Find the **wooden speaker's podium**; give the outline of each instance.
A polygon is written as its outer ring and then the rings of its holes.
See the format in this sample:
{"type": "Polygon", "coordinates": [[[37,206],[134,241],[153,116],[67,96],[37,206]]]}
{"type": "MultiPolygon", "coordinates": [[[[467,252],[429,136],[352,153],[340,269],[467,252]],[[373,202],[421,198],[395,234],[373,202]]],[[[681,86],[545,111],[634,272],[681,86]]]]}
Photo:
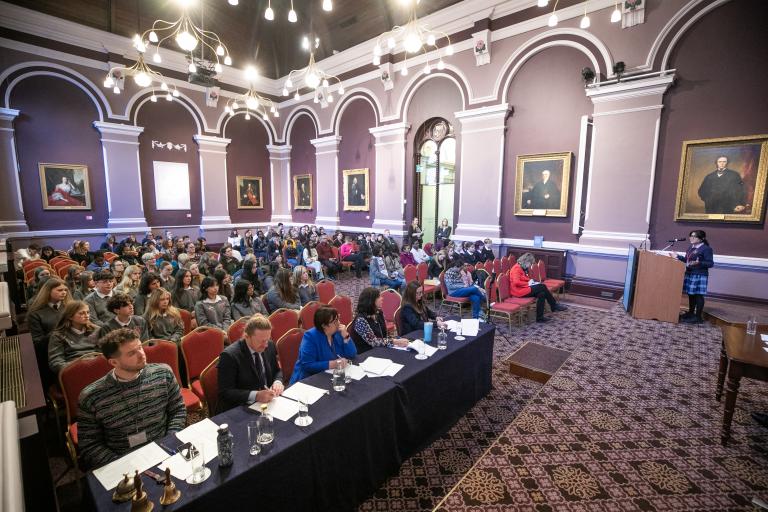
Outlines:
{"type": "Polygon", "coordinates": [[[632,317],[640,319],[652,319],[674,323],[678,323],[681,296],[685,271],[684,263],[675,258],[664,255],[660,255],[643,249],[639,254],[637,270],[635,279],[634,296],[632,311],[632,317]]]}

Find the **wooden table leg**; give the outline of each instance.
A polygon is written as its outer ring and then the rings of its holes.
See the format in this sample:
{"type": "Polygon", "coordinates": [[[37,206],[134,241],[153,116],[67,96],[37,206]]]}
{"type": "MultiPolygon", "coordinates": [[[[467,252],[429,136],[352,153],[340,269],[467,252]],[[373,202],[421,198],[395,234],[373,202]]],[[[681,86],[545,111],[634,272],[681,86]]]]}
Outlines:
{"type": "Polygon", "coordinates": [[[721,350],[720,358],[717,384],[716,393],[715,397],[717,401],[721,400],[725,378],[727,372],[728,366],[728,360],[726,352],[724,345],[721,350]]]}
{"type": "Polygon", "coordinates": [[[725,446],[730,437],[731,426],[742,373],[740,364],[731,360],[728,370],[725,401],[724,414],[721,437],[721,444],[725,446]]]}

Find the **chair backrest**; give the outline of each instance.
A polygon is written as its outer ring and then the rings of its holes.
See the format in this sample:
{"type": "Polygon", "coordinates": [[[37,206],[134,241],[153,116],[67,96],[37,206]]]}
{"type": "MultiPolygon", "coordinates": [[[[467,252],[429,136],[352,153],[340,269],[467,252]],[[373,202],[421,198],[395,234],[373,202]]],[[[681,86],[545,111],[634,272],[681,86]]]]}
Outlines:
{"type": "Polygon", "coordinates": [[[417,267],[411,264],[409,264],[404,267],[404,275],[406,283],[409,283],[413,281],[418,280],[418,271],[417,267]]]}
{"type": "Polygon", "coordinates": [[[428,243],[424,244],[423,248],[426,254],[430,256],[433,256],[433,251],[432,253],[433,244],[430,242],[426,242],[428,243]]]}
{"type": "Polygon", "coordinates": [[[484,268],[482,262],[477,262],[475,265],[474,269],[476,270],[480,270],[484,268]]]}
{"type": "Polygon", "coordinates": [[[268,313],[271,313],[269,302],[266,296],[268,294],[264,293],[260,298],[261,301],[265,308],[268,313]]]}
{"type": "Polygon", "coordinates": [[[217,415],[218,391],[218,370],[217,365],[220,357],[216,357],[201,373],[199,378],[200,382],[208,409],[209,416],[217,415]]]}
{"type": "Polygon", "coordinates": [[[422,284],[424,281],[428,276],[428,264],[424,262],[422,262],[417,265],[417,278],[419,283],[422,284]]]}
{"type": "Polygon", "coordinates": [[[544,261],[539,259],[538,264],[539,271],[540,277],[540,281],[544,281],[547,279],[546,266],[544,261]]]}
{"type": "Polygon", "coordinates": [[[187,371],[188,387],[194,379],[198,378],[200,374],[224,349],[224,340],[227,334],[218,328],[203,326],[195,329],[191,332],[183,337],[180,344],[182,353],[187,371]]]}
{"type": "Polygon", "coordinates": [[[269,316],[269,319],[272,326],[271,335],[271,340],[278,340],[287,332],[291,329],[299,327],[299,315],[298,311],[284,308],[280,308],[269,316]]]}
{"type": "Polygon", "coordinates": [[[61,259],[55,263],[52,262],[50,263],[56,271],[60,270],[63,267],[69,268],[71,265],[75,265],[78,263],[75,261],[67,258],[63,258],[61,259]]]}
{"type": "Polygon", "coordinates": [[[352,306],[352,301],[350,297],[343,295],[336,295],[332,300],[329,305],[338,311],[340,322],[346,325],[353,321],[354,316],[352,306]]]}
{"type": "Polygon", "coordinates": [[[62,266],[58,266],[56,271],[61,279],[65,279],[67,277],[69,270],[73,265],[77,267],[77,264],[73,262],[70,264],[62,266]]]}
{"type": "Polygon", "coordinates": [[[449,297],[448,296],[448,292],[444,277],[445,272],[443,270],[439,275],[440,288],[443,298],[449,297]]]}
{"type": "Polygon", "coordinates": [[[46,260],[42,259],[33,260],[27,261],[22,264],[22,268],[25,273],[36,268],[40,266],[50,266],[46,260]]]}
{"type": "Polygon", "coordinates": [[[119,256],[115,253],[111,252],[105,252],[104,254],[104,258],[107,262],[111,263],[112,261],[118,257],[119,256]]]}
{"type": "Polygon", "coordinates": [[[184,309],[178,308],[180,314],[183,322],[184,328],[184,335],[189,334],[192,330],[192,314],[188,311],[184,309]]]}
{"type": "Polygon", "coordinates": [[[501,258],[497,258],[492,261],[493,268],[493,273],[497,274],[498,275],[502,273],[502,259],[501,258]]]}
{"type": "Polygon", "coordinates": [[[398,307],[394,314],[394,322],[396,327],[396,331],[398,335],[402,335],[402,323],[401,318],[402,306],[401,306],[399,307],[398,307]]]}
{"type": "Polygon", "coordinates": [[[510,295],[509,288],[510,290],[509,276],[507,273],[503,273],[497,277],[496,281],[496,285],[498,292],[498,301],[503,301],[507,299],[510,295]]]}
{"type": "Polygon", "coordinates": [[[392,323],[394,320],[395,313],[402,303],[402,298],[398,292],[390,289],[381,293],[383,300],[382,309],[385,320],[392,323]]]}
{"type": "Polygon", "coordinates": [[[317,293],[318,291],[319,302],[326,305],[330,303],[330,302],[336,294],[335,284],[329,280],[323,279],[316,283],[317,293]]]}
{"type": "Polygon", "coordinates": [[[299,353],[299,348],[305,331],[300,328],[293,328],[287,332],[277,341],[276,346],[279,364],[282,370],[284,382],[289,382],[299,353]]]}
{"type": "Polygon", "coordinates": [[[314,315],[316,310],[323,306],[322,302],[316,301],[310,301],[302,307],[299,313],[299,317],[300,327],[306,330],[310,329],[315,326],[314,321],[314,315]]]}
{"type": "Polygon", "coordinates": [[[243,337],[244,330],[247,323],[251,317],[242,317],[235,322],[231,324],[227,331],[227,337],[230,343],[233,343],[243,337]]]}
{"type": "Polygon", "coordinates": [[[69,259],[68,257],[60,256],[56,256],[52,258],[51,259],[49,262],[50,265],[54,265],[60,261],[69,259]]]}
{"type": "Polygon", "coordinates": [[[490,276],[485,279],[484,284],[484,288],[486,292],[486,296],[488,297],[488,303],[496,302],[497,300],[496,290],[494,286],[495,282],[491,276],[490,276]]]}
{"type": "Polygon", "coordinates": [[[153,339],[144,343],[143,349],[148,363],[164,363],[171,367],[179,386],[183,386],[180,376],[179,369],[179,363],[178,346],[173,342],[167,340],[157,339],[153,339]]]}
{"type": "Polygon", "coordinates": [[[335,259],[339,259],[340,257],[339,252],[339,248],[334,245],[331,245],[330,248],[332,255],[333,258],[335,259]]]}
{"type": "Polygon", "coordinates": [[[509,271],[511,267],[509,259],[507,256],[505,256],[501,258],[501,273],[505,273],[509,271]]]}
{"type": "Polygon", "coordinates": [[[540,282],[542,280],[541,276],[540,265],[540,260],[534,263],[531,267],[529,271],[529,274],[530,278],[540,282]]]}
{"type": "Polygon", "coordinates": [[[510,270],[517,262],[516,257],[516,256],[511,254],[507,256],[509,263],[510,270]]]}
{"type": "Polygon", "coordinates": [[[75,420],[77,413],[80,394],[85,387],[107,374],[112,368],[105,357],[100,353],[95,352],[84,355],[70,363],[61,370],[59,374],[59,383],[64,396],[67,414],[67,420],[68,424],[72,424],[75,420]]]}

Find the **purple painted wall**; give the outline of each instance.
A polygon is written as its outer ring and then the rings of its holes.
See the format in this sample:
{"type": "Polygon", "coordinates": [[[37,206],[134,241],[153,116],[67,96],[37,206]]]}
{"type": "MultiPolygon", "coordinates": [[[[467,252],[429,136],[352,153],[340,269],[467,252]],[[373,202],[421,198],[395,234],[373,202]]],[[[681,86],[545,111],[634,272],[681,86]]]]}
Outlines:
{"type": "Polygon", "coordinates": [[[93,228],[105,227],[108,219],[105,173],[99,132],[91,124],[99,119],[97,109],[85,92],[69,82],[54,77],[36,76],[22,80],[13,90],[10,99],[10,107],[22,111],[14,123],[17,154],[20,167],[21,192],[25,215],[30,230],[93,228]],[[38,163],[76,164],[88,165],[92,210],[43,210],[38,163]]]}
{"type": "Polygon", "coordinates": [[[191,114],[176,100],[168,102],[161,98],[155,103],[147,102],[142,105],[137,115],[137,125],[145,128],[139,139],[139,150],[141,171],[143,202],[147,222],[151,226],[177,226],[201,223],[202,210],[200,176],[198,147],[192,136],[197,133],[197,127],[191,114]],[[189,176],[191,210],[156,210],[153,161],[179,162],[188,164],[189,176]],[[152,140],[177,144],[186,144],[186,151],[170,150],[163,148],[152,148],[152,140]]]}
{"type": "Polygon", "coordinates": [[[453,127],[454,131],[457,135],[456,154],[456,182],[454,202],[454,231],[458,218],[459,194],[461,151],[461,139],[458,135],[460,128],[455,119],[454,113],[463,110],[462,95],[457,85],[449,79],[444,77],[436,77],[421,84],[413,95],[407,111],[407,121],[411,126],[407,136],[405,174],[405,195],[406,199],[405,212],[405,230],[414,217],[415,207],[414,203],[415,191],[415,177],[414,161],[417,150],[414,143],[415,135],[422,124],[433,117],[441,117],[447,120],[453,127]]]}
{"type": "Polygon", "coordinates": [[[376,125],[375,113],[372,106],[366,100],[353,100],[343,113],[339,126],[339,132],[341,139],[339,150],[339,203],[338,207],[341,226],[372,227],[375,213],[375,138],[368,130],[376,125]],[[369,212],[343,211],[344,200],[343,195],[344,185],[342,170],[369,168],[369,212]]]}
{"type": "Polygon", "coordinates": [[[651,225],[651,233],[654,246],[663,246],[666,239],[684,236],[692,229],[704,229],[716,252],[730,255],[764,257],[768,254],[768,229],[765,225],[729,224],[718,222],[674,222],[674,218],[682,145],[685,140],[691,140],[764,134],[768,132],[768,102],[765,97],[765,85],[768,81],[768,42],[763,21],[768,19],[768,3],[760,0],[745,0],[726,4],[707,14],[685,33],[674,50],[669,67],[677,69],[676,83],[664,98],[651,225]],[[714,38],[714,34],[722,33],[723,27],[739,27],[727,30],[727,36],[714,38]]]}
{"type": "Polygon", "coordinates": [[[546,241],[577,242],[577,237],[571,233],[572,217],[579,205],[574,205],[575,176],[578,165],[578,147],[581,116],[592,112],[592,103],[585,95],[580,73],[582,68],[591,65],[586,56],[577,50],[565,47],[553,47],[540,52],[525,62],[511,82],[507,98],[514,111],[507,121],[504,173],[502,189],[502,233],[505,238],[532,239],[534,235],[543,235],[546,241]],[[571,164],[568,217],[563,218],[514,216],[517,155],[562,152],[569,151],[574,154],[571,164]]]}
{"type": "Polygon", "coordinates": [[[330,184],[318,184],[316,178],[316,163],[315,148],[309,141],[318,137],[313,121],[306,115],[300,115],[293,124],[288,143],[291,145],[291,172],[290,195],[292,218],[294,222],[310,224],[314,223],[316,213],[317,193],[333,193],[330,184]],[[307,174],[312,176],[313,189],[312,210],[293,210],[294,199],[293,176],[307,174]]]}
{"type": "Polygon", "coordinates": [[[229,215],[233,223],[262,222],[269,221],[272,209],[269,153],[266,147],[269,143],[269,139],[266,129],[262,123],[256,119],[246,120],[243,115],[238,115],[229,120],[225,128],[224,137],[232,139],[227,149],[227,184],[229,200],[229,215]],[[237,186],[237,176],[253,176],[262,178],[262,209],[238,209],[239,200],[237,186]]]}

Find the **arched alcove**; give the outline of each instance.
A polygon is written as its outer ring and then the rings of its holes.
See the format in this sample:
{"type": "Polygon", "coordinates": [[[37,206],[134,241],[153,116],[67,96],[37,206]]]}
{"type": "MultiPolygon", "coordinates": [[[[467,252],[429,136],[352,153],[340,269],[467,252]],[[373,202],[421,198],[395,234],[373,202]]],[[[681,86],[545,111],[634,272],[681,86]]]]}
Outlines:
{"type": "Polygon", "coordinates": [[[374,136],[368,130],[376,126],[376,115],[370,104],[362,98],[358,98],[351,101],[342,114],[339,124],[339,133],[341,140],[339,147],[338,166],[338,187],[341,192],[344,185],[343,170],[369,168],[368,180],[369,188],[369,211],[343,211],[343,193],[340,193],[338,206],[341,225],[369,227],[373,224],[375,208],[375,192],[376,180],[374,136]]]}

